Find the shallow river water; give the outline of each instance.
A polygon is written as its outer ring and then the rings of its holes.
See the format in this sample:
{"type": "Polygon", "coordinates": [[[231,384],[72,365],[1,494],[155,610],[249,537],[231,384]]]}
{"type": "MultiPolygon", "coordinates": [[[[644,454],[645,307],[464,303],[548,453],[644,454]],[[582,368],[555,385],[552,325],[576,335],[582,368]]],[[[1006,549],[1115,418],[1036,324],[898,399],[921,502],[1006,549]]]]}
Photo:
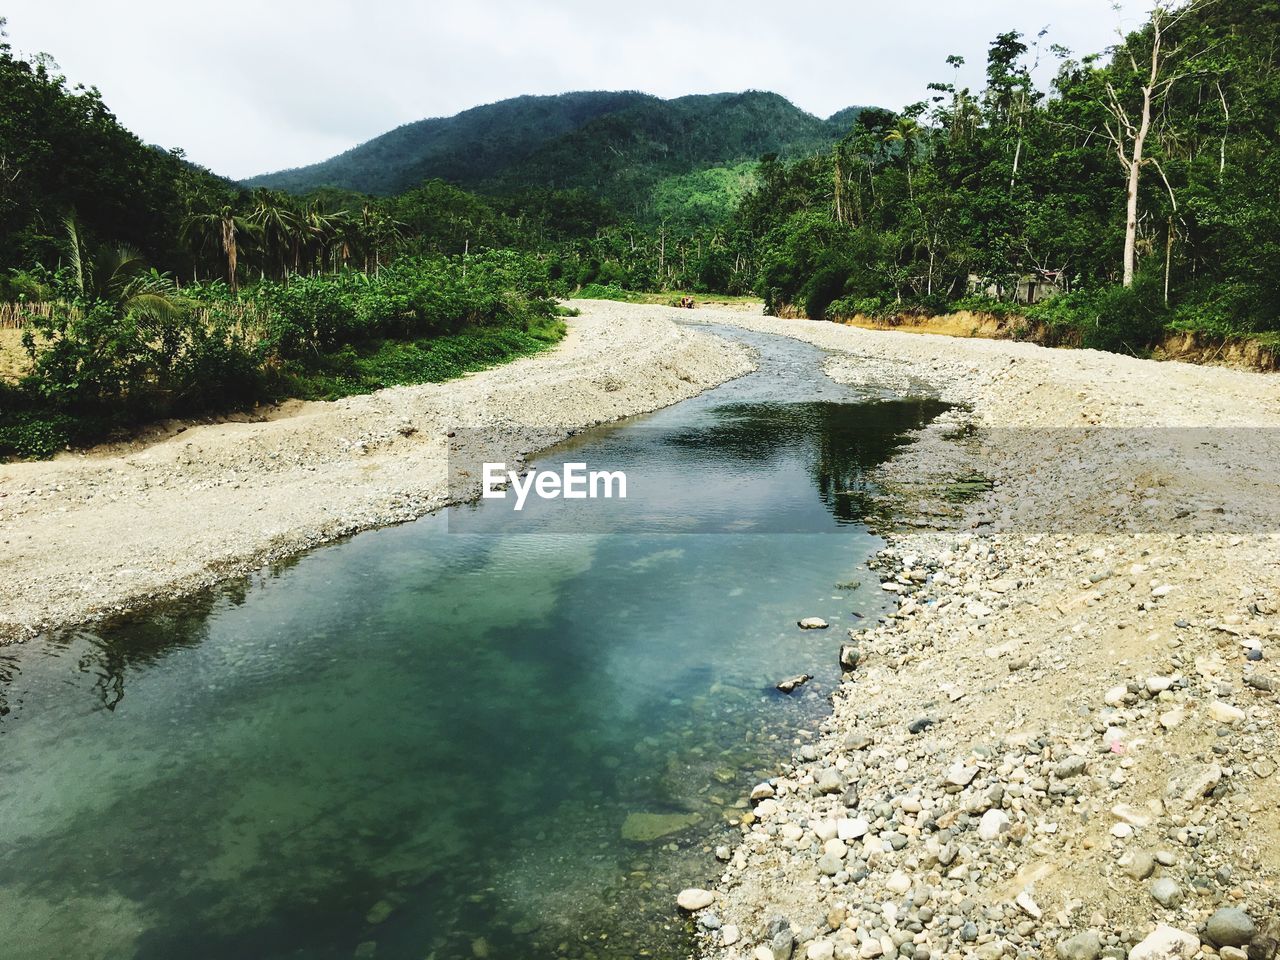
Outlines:
{"type": "Polygon", "coordinates": [[[906,432],[940,412],[937,402],[866,396],[824,378],[821,351],[795,341],[720,329],[761,352],[759,371],[666,410],[583,433],[535,462],[570,459],[627,471],[628,500],[533,503],[517,518],[507,501],[487,501],[322,548],[290,564],[110,629],[86,630],[0,652],[0,955],[9,958],[259,958],[674,957],[686,951],[688,934],[672,903],[681,886],[709,883],[718,871],[710,850],[728,838],[751,784],[792,751],[794,732],[820,717],[838,676],[836,654],[847,630],[884,612],[884,600],[864,562],[879,544],[861,523],[868,469],[891,454],[906,432]],[[804,672],[816,678],[791,697],[772,690],[777,680],[804,672]],[[825,617],[831,630],[799,631],[801,616],[825,617]]]}

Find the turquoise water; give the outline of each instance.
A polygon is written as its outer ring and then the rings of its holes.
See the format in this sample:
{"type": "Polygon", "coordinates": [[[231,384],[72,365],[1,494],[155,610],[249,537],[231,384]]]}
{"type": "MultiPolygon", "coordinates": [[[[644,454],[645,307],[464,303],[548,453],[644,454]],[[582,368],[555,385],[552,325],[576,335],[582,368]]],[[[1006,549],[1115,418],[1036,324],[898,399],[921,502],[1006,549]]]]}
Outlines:
{"type": "Polygon", "coordinates": [[[682,951],[688,936],[671,905],[680,886],[708,882],[719,870],[709,850],[730,836],[746,790],[791,750],[792,731],[818,718],[837,679],[836,654],[847,628],[878,616],[883,602],[864,561],[879,543],[860,522],[868,467],[888,456],[904,432],[937,414],[937,404],[859,396],[819,376],[820,351],[793,341],[735,333],[761,351],[761,371],[662,412],[589,432],[549,454],[627,469],[629,500],[534,508],[518,522],[498,500],[359,536],[262,575],[111,628],[43,640],[0,653],[0,949],[5,958],[669,957],[682,951]],[[771,689],[776,680],[805,671],[817,678],[790,698],[771,689]],[[794,621],[810,614],[831,620],[832,630],[802,633],[794,621]]]}

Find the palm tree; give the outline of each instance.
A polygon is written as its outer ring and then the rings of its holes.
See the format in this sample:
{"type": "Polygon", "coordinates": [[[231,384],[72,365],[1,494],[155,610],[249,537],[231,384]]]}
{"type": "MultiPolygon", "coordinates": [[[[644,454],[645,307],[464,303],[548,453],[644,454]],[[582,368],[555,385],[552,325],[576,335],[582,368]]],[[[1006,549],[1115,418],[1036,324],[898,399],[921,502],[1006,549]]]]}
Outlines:
{"type": "Polygon", "coordinates": [[[913,195],[912,180],[912,162],[915,152],[915,148],[922,134],[922,130],[916,120],[906,117],[901,117],[897,122],[896,126],[887,133],[884,139],[887,144],[900,144],[906,167],[909,190],[909,195],[913,195]]]}
{"type": "Polygon", "coordinates": [[[252,233],[253,225],[236,215],[231,205],[223,205],[219,210],[189,215],[183,223],[182,232],[187,241],[197,246],[202,250],[210,246],[220,249],[226,260],[227,283],[233,292],[238,289],[237,269],[241,235],[252,233]]]}
{"type": "Polygon", "coordinates": [[[119,306],[123,312],[143,314],[153,318],[168,319],[183,311],[186,305],[171,277],[148,267],[139,252],[125,245],[92,248],[86,240],[76,220],[68,215],[63,221],[67,237],[69,261],[79,296],[84,299],[109,301],[119,306]]]}
{"type": "Polygon", "coordinates": [[[294,268],[296,273],[301,219],[289,200],[281,194],[266,190],[258,190],[255,195],[255,205],[248,218],[260,234],[265,257],[273,257],[278,267],[280,279],[285,279],[288,271],[288,261],[290,253],[294,254],[294,268]]]}

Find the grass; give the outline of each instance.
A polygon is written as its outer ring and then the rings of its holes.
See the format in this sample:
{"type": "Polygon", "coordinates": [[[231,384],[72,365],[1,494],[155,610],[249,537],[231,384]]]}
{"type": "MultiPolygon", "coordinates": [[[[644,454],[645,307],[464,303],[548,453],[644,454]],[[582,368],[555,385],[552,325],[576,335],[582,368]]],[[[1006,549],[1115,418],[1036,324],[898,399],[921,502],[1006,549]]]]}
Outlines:
{"type": "Polygon", "coordinates": [[[411,341],[385,340],[360,349],[349,347],[325,356],[313,369],[285,374],[280,396],[312,400],[330,400],[374,391],[388,387],[442,382],[543,351],[562,338],[565,330],[563,322],[554,321],[527,332],[510,328],[481,328],[449,336],[411,341]]]}
{"type": "MultiPolygon", "coordinates": [[[[567,328],[558,317],[536,320],[527,330],[513,327],[481,327],[446,336],[412,341],[384,340],[359,349],[350,346],[325,356],[309,368],[282,372],[270,393],[277,400],[287,399],[332,400],[394,386],[442,382],[546,350],[563,338],[567,328]]],[[[50,410],[30,408],[13,386],[0,382],[0,459],[47,459],[67,447],[89,445],[115,436],[126,435],[139,425],[72,416],[50,410]]]]}
{"type": "Polygon", "coordinates": [[[573,295],[574,299],[606,300],[631,303],[678,306],[682,298],[691,297],[697,305],[760,306],[764,303],[761,299],[752,295],[726,295],[696,292],[685,290],[674,290],[659,292],[650,292],[629,290],[612,285],[593,284],[585,285],[573,295]]]}

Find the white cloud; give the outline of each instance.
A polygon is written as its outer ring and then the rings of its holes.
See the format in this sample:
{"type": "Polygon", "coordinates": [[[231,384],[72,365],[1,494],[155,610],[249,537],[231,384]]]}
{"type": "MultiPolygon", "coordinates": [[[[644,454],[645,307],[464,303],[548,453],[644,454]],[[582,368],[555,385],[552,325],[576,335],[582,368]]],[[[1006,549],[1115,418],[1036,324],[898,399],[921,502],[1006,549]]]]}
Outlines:
{"type": "Polygon", "coordinates": [[[1120,14],[1105,0],[972,0],[964,4],[924,0],[899,0],[891,5],[862,3],[659,0],[628,5],[570,0],[541,4],[518,0],[474,0],[469,4],[383,0],[225,0],[215,8],[157,0],[110,4],[95,0],[8,0],[10,41],[19,52],[49,51],[73,81],[96,85],[122,121],[149,142],[185,148],[190,158],[226,175],[242,176],[320,160],[403,123],[521,94],[584,89],[638,89],[664,96],[753,88],[773,90],[823,117],[851,103],[896,107],[924,98],[928,81],[952,79],[943,58],[957,52],[968,61],[961,80],[980,87],[987,43],[999,32],[1016,29],[1031,37],[1048,25],[1047,39],[1082,53],[1097,51],[1115,40],[1117,26],[1135,27],[1146,7],[1138,0],[1123,0],[1120,14]]]}

